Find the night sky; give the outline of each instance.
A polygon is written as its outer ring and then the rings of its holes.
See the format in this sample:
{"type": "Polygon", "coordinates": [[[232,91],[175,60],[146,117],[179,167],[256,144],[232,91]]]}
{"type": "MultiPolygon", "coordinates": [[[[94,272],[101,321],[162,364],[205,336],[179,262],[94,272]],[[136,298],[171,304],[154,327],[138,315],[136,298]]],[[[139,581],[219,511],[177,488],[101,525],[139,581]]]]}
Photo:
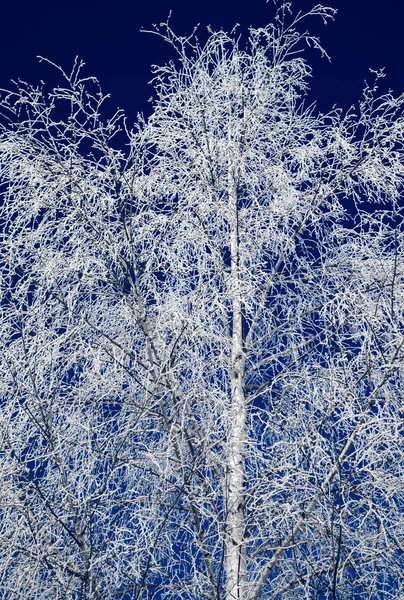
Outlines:
{"type": "MultiPolygon", "coordinates": [[[[195,24],[200,23],[201,39],[205,34],[207,24],[215,28],[231,29],[235,23],[241,24],[240,32],[245,32],[249,25],[262,26],[272,19],[275,6],[262,0],[246,0],[237,4],[232,0],[162,0],[138,2],[134,0],[110,0],[104,3],[94,0],[21,0],[1,0],[1,44],[0,87],[9,87],[11,78],[20,78],[31,83],[59,81],[49,65],[37,62],[37,54],[46,57],[68,70],[77,54],[86,64],[86,74],[97,76],[104,91],[111,94],[110,108],[122,107],[132,122],[138,111],[151,112],[147,101],[152,92],[149,84],[151,63],[165,63],[174,56],[170,47],[157,37],[139,32],[141,27],[148,28],[154,23],[164,21],[172,9],[171,26],[180,35],[189,34],[195,24]]],[[[338,9],[336,21],[324,27],[319,18],[307,20],[306,26],[320,37],[332,60],[331,64],[313,50],[306,52],[306,58],[314,68],[311,86],[310,100],[317,100],[321,110],[329,110],[334,104],[347,107],[360,98],[364,79],[369,77],[369,68],[386,68],[387,77],[383,80],[386,88],[391,88],[398,94],[404,91],[403,63],[404,47],[403,27],[404,15],[404,0],[334,0],[328,4],[338,9]]],[[[306,10],[316,3],[306,0],[294,0],[294,8],[306,10]]]]}

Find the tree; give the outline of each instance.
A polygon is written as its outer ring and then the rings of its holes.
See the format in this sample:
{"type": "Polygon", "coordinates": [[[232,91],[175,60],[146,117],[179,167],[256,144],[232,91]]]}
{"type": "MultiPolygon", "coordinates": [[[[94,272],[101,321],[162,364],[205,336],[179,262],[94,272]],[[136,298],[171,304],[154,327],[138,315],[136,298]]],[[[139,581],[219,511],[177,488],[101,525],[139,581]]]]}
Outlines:
{"type": "Polygon", "coordinates": [[[210,31],[207,42],[175,36],[168,24],[155,31],[175,48],[177,60],[155,69],[153,114],[129,130],[120,112],[103,121],[104,97],[95,79],[83,76],[79,61],[52,92],[22,82],[1,97],[0,159],[1,179],[1,475],[0,598],[118,600],[157,598],[212,600],[401,598],[404,592],[403,310],[404,306],[403,254],[404,96],[378,95],[379,72],[356,108],[322,114],[304,103],[311,69],[301,55],[302,42],[322,49],[317,39],[297,29],[304,16],[334,17],[334,10],[317,5],[306,15],[290,16],[290,3],[280,6],[273,24],[251,31],[244,47],[236,32],[210,31]],[[125,133],[128,146],[113,140],[125,133]]]}

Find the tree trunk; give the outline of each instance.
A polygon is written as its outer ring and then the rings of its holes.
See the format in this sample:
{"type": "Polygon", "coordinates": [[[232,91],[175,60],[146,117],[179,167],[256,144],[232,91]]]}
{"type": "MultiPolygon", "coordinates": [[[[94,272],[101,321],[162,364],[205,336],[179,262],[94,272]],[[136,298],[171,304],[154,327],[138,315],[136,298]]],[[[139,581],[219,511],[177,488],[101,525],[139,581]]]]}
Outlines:
{"type": "Polygon", "coordinates": [[[244,537],[244,454],[246,430],[246,409],[243,385],[244,368],[245,362],[243,343],[243,325],[239,265],[239,241],[237,187],[235,170],[230,160],[228,177],[231,248],[231,267],[230,288],[232,307],[232,338],[230,375],[231,387],[231,403],[227,463],[226,495],[227,505],[226,540],[226,600],[243,600],[246,596],[247,570],[244,537]]]}

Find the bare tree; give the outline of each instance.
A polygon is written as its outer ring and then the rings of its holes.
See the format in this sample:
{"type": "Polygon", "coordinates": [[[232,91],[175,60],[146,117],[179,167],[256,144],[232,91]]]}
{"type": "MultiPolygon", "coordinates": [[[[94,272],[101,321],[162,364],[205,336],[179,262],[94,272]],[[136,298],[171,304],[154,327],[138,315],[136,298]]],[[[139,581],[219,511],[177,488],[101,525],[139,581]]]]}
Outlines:
{"type": "Polygon", "coordinates": [[[177,60],[155,69],[153,114],[128,131],[121,112],[102,120],[105,98],[94,79],[84,77],[79,62],[52,92],[20,82],[1,98],[0,152],[1,194],[1,330],[0,598],[55,599],[121,600],[154,598],[182,600],[369,599],[404,597],[404,451],[402,394],[404,298],[403,258],[404,96],[378,95],[379,72],[356,108],[322,114],[304,103],[311,69],[301,55],[302,43],[321,48],[318,39],[297,30],[304,16],[334,17],[334,10],[317,5],[306,15],[290,16],[290,3],[280,6],[273,24],[251,31],[244,46],[237,33],[210,32],[207,42],[177,37],[167,25],[155,31],[175,48],[177,60]],[[127,147],[113,140],[125,134],[127,147]]]}

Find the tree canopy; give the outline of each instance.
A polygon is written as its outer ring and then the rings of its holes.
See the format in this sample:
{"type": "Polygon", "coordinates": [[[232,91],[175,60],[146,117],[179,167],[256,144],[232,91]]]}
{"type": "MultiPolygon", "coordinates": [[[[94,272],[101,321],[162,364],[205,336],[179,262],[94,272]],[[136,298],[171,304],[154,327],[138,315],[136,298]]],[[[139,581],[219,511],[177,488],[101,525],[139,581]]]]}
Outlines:
{"type": "Polygon", "coordinates": [[[52,90],[20,82],[0,97],[0,333],[0,599],[166,600],[397,599],[403,596],[404,567],[403,320],[404,301],[403,256],[404,97],[377,92],[382,73],[374,73],[359,103],[345,112],[336,108],[324,115],[305,101],[311,69],[301,50],[308,45],[323,51],[319,41],[302,28],[305,17],[333,18],[335,10],[318,5],[306,14],[291,14],[291,3],[280,4],[273,23],[250,31],[246,42],[235,32],[210,31],[206,42],[175,36],[168,23],[153,31],[173,47],[173,61],[154,67],[153,113],[129,128],[121,112],[103,119],[104,95],[95,79],[84,75],[80,61],[68,72],[59,67],[62,83],[52,90]]]}

